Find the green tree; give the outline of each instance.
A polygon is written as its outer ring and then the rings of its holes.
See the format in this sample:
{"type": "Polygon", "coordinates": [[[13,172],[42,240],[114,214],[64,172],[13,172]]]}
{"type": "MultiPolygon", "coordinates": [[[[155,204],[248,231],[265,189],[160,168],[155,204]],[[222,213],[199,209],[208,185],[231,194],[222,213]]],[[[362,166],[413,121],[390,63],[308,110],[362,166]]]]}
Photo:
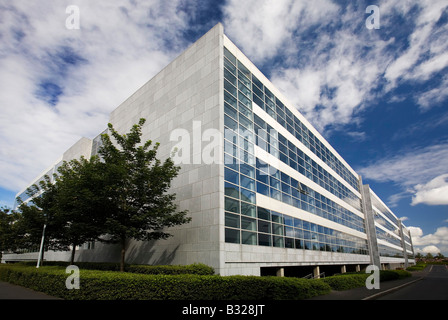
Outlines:
{"type": "Polygon", "coordinates": [[[68,250],[72,246],[71,264],[73,264],[77,246],[87,242],[97,240],[104,232],[105,217],[108,212],[109,197],[107,193],[108,189],[104,177],[104,168],[105,164],[100,161],[98,157],[93,157],[89,160],[82,157],[62,164],[58,169],[58,174],[54,174],[54,182],[47,176],[38,184],[33,185],[28,191],[28,195],[37,195],[30,203],[20,205],[21,217],[19,224],[25,248],[39,244],[41,239],[43,226],[45,224],[45,241],[46,247],[55,250],[68,250]]]}
{"type": "Polygon", "coordinates": [[[53,250],[68,250],[68,246],[64,243],[58,241],[61,235],[62,222],[58,215],[57,199],[58,185],[52,182],[49,176],[45,175],[43,179],[37,184],[32,185],[27,191],[28,196],[34,196],[28,203],[24,203],[19,199],[19,215],[17,232],[18,236],[22,238],[22,244],[24,248],[34,247],[40,245],[43,231],[45,225],[45,238],[44,247],[53,250]]]}
{"type": "Polygon", "coordinates": [[[9,209],[10,208],[2,207],[0,209],[0,259],[1,257],[1,251],[14,250],[20,247],[19,242],[20,238],[16,237],[17,233],[16,231],[18,226],[17,222],[19,219],[19,214],[16,212],[9,209]]]}
{"type": "Polygon", "coordinates": [[[443,254],[440,252],[436,255],[436,257],[435,258],[439,260],[443,260],[445,258],[443,254]]]}
{"type": "Polygon", "coordinates": [[[113,143],[108,134],[102,134],[102,140],[103,144],[99,152],[106,165],[105,176],[108,182],[108,189],[112,205],[105,223],[105,228],[110,238],[109,241],[121,244],[121,255],[120,268],[123,272],[126,249],[126,243],[128,239],[142,240],[165,239],[172,235],[165,231],[167,227],[183,224],[191,220],[186,216],[187,211],[177,212],[177,207],[174,202],[176,195],[168,193],[173,178],[177,176],[180,167],[175,166],[172,159],[168,158],[163,162],[156,158],[159,145],[157,142],[151,149],[152,142],[150,139],[141,145],[141,129],[145,122],[143,118],[138,123],[134,125],[128,134],[121,135],[114,128],[112,124],[108,124],[109,130],[116,143],[113,143]]]}
{"type": "Polygon", "coordinates": [[[69,162],[64,162],[58,169],[58,175],[55,176],[55,182],[57,189],[54,206],[56,214],[56,220],[60,228],[55,240],[62,246],[72,246],[71,264],[74,263],[75,254],[77,246],[87,242],[97,240],[104,232],[103,226],[105,222],[105,218],[108,213],[109,201],[108,189],[104,177],[104,165],[96,155],[88,160],[82,156],[79,160],[75,159],[69,162]]]}

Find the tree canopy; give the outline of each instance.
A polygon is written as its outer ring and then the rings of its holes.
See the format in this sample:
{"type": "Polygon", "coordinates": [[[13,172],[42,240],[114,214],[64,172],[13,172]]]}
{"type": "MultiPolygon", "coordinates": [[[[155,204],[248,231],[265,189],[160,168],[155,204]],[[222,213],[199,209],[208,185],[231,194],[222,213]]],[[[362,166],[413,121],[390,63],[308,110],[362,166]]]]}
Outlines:
{"type": "Polygon", "coordinates": [[[177,207],[174,202],[176,195],[168,193],[173,178],[177,176],[180,167],[174,165],[173,160],[169,157],[163,162],[157,158],[158,143],[152,145],[151,139],[141,144],[141,129],[145,122],[143,118],[134,126],[128,134],[120,135],[114,128],[112,124],[108,125],[109,130],[116,143],[114,144],[107,133],[102,136],[103,145],[100,149],[99,153],[106,164],[105,179],[107,180],[112,203],[110,212],[106,220],[105,226],[111,241],[120,243],[122,247],[121,266],[123,270],[126,247],[126,240],[130,238],[137,240],[165,239],[171,236],[165,228],[190,222],[190,218],[186,217],[186,211],[177,212],[177,207]]]}
{"type": "Polygon", "coordinates": [[[46,224],[46,245],[55,250],[66,250],[72,245],[72,264],[75,254],[75,247],[86,242],[98,240],[121,244],[121,270],[124,269],[126,243],[128,239],[142,240],[165,239],[172,235],[165,229],[191,221],[186,211],[178,211],[175,202],[175,194],[168,192],[173,178],[177,176],[180,167],[174,165],[173,160],[169,157],[163,161],[157,158],[158,143],[153,145],[151,140],[141,143],[141,130],[145,122],[143,118],[132,127],[129,133],[121,135],[114,128],[112,124],[107,125],[111,136],[107,133],[102,135],[102,145],[99,150],[99,156],[94,156],[89,159],[83,157],[63,163],[58,169],[58,173],[53,176],[53,180],[47,176],[40,183],[29,188],[28,195],[35,195],[30,202],[21,204],[18,212],[16,234],[20,233],[23,238],[22,244],[38,244],[41,238],[43,225],[46,224]]]}

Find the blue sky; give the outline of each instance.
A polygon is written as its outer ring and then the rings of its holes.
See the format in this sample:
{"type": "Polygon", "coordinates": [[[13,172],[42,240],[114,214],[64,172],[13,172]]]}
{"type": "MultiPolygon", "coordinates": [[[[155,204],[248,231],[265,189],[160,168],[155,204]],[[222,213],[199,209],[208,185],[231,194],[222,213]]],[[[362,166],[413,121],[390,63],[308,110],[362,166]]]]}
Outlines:
{"type": "Polygon", "coordinates": [[[68,148],[82,136],[92,138],[105,128],[110,112],[193,42],[217,23],[223,23],[225,33],[323,135],[384,201],[412,232],[415,246],[421,252],[448,254],[448,0],[333,1],[329,0],[291,1],[284,0],[266,1],[254,0],[202,1],[122,0],[108,1],[68,0],[14,1],[0,0],[0,142],[0,206],[13,206],[15,194],[50,165],[68,148]],[[379,7],[379,29],[368,29],[365,22],[371,14],[365,11],[370,4],[379,7]],[[65,11],[70,4],[79,7],[79,29],[66,28],[66,21],[72,12],[65,11]]]}

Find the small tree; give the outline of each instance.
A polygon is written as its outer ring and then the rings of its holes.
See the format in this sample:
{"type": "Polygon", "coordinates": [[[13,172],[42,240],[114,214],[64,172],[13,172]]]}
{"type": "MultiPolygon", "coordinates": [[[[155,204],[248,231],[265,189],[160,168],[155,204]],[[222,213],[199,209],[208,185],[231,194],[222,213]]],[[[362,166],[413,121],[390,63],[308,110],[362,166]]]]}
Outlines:
{"type": "Polygon", "coordinates": [[[110,237],[109,241],[121,244],[121,253],[120,270],[124,272],[124,265],[127,239],[144,240],[165,239],[171,236],[165,228],[190,222],[190,218],[186,217],[187,211],[176,212],[177,207],[174,203],[175,194],[168,194],[172,179],[177,176],[180,167],[176,166],[171,158],[167,158],[163,163],[156,157],[159,144],[157,143],[151,148],[152,143],[151,139],[141,145],[141,129],[145,122],[142,117],[138,124],[134,125],[128,134],[120,135],[111,124],[107,125],[118,147],[112,142],[108,134],[103,134],[102,139],[103,144],[99,152],[106,165],[105,173],[112,205],[105,224],[106,230],[110,237]]]}
{"type": "Polygon", "coordinates": [[[1,257],[1,251],[14,250],[20,247],[20,239],[22,238],[17,237],[17,231],[19,216],[20,216],[18,212],[12,211],[8,208],[4,207],[0,207],[0,259],[1,257]]]}
{"type": "Polygon", "coordinates": [[[71,264],[73,264],[77,246],[87,242],[97,240],[104,232],[103,226],[109,205],[106,181],[104,178],[104,163],[100,162],[99,158],[95,156],[88,160],[82,157],[79,160],[75,159],[69,162],[64,162],[58,169],[59,174],[55,176],[57,188],[55,207],[57,213],[56,218],[60,227],[56,241],[62,245],[72,245],[71,264]]]}
{"type": "Polygon", "coordinates": [[[72,245],[71,264],[73,264],[77,246],[89,241],[97,240],[100,235],[104,233],[103,225],[108,208],[108,201],[106,181],[103,176],[104,164],[100,162],[98,157],[92,157],[89,161],[82,156],[79,160],[75,159],[69,162],[64,161],[58,169],[58,174],[54,174],[54,182],[47,176],[38,184],[33,185],[28,191],[29,195],[35,197],[27,204],[22,203],[19,208],[21,213],[19,224],[23,239],[28,247],[40,243],[43,226],[46,225],[45,234],[45,243],[48,248],[56,250],[68,250],[72,245]]]}
{"type": "Polygon", "coordinates": [[[57,186],[53,183],[48,175],[45,175],[43,180],[38,183],[33,185],[27,190],[27,195],[34,197],[27,203],[23,203],[19,198],[19,210],[20,216],[18,220],[18,232],[22,240],[23,247],[32,247],[40,244],[44,225],[46,226],[45,231],[45,241],[44,246],[50,249],[57,250],[65,250],[69,249],[66,245],[54,240],[60,238],[61,222],[58,218],[57,199],[57,186]]]}

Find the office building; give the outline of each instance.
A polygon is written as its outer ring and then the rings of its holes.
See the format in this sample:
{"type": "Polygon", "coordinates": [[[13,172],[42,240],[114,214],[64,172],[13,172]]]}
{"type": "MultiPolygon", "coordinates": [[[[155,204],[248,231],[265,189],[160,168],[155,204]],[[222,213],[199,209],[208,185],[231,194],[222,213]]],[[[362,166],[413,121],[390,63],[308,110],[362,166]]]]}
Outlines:
{"type": "MultiPolygon", "coordinates": [[[[188,264],[198,262],[213,266],[218,274],[266,275],[271,274],[305,276],[358,270],[370,264],[386,267],[403,267],[414,262],[412,242],[409,231],[393,213],[350,166],[288,100],[224,34],[222,25],[218,24],[139,89],[110,114],[110,121],[119,132],[125,133],[142,117],[147,119],[142,131],[142,139],[160,142],[158,157],[163,158],[169,157],[174,146],[179,148],[175,158],[181,167],[179,174],[173,181],[172,192],[176,193],[179,210],[187,209],[192,219],[190,223],[172,228],[173,238],[149,242],[129,241],[126,262],[141,264],[188,264]]],[[[120,247],[96,243],[87,245],[77,251],[76,261],[119,261],[120,247]]],[[[101,142],[99,136],[91,140],[83,137],[44,173],[54,172],[61,161],[96,154],[101,142]]],[[[70,252],[48,252],[45,259],[68,260],[70,252]]],[[[36,253],[26,253],[19,255],[5,254],[3,260],[34,257],[36,253]]]]}

